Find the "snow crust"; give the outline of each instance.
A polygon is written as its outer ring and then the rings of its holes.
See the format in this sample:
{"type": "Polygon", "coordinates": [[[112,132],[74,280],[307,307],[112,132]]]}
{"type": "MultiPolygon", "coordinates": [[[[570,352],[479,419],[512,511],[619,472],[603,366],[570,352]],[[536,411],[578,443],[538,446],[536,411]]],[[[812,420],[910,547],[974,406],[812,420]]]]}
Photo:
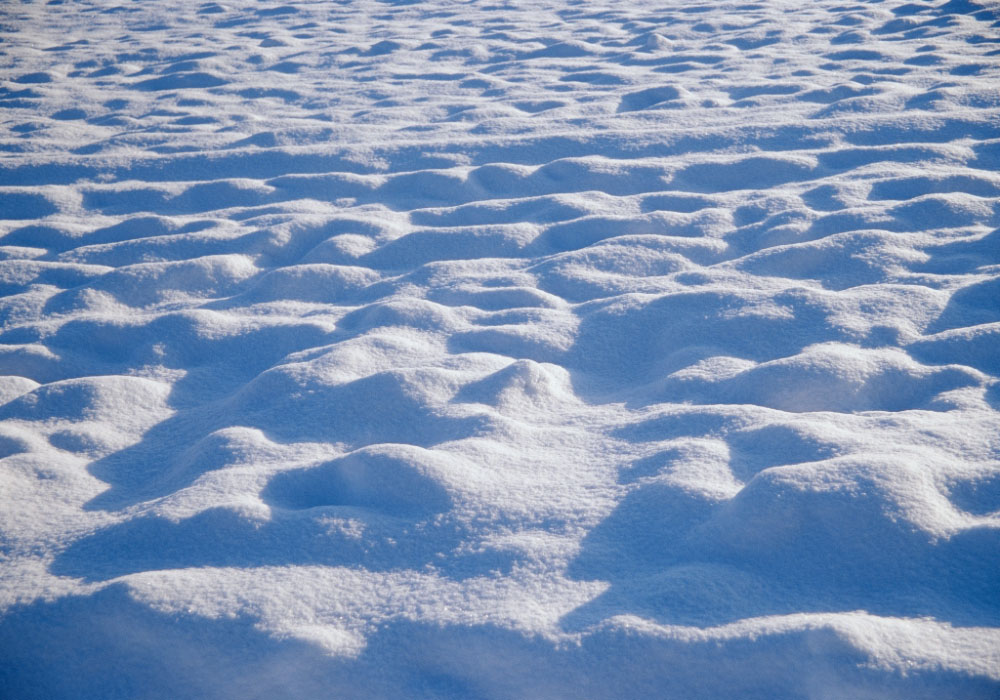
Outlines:
{"type": "Polygon", "coordinates": [[[634,2],[402,0],[217,2],[57,0],[0,5],[0,690],[8,698],[997,698],[1000,684],[1000,11],[973,0],[634,2]]]}

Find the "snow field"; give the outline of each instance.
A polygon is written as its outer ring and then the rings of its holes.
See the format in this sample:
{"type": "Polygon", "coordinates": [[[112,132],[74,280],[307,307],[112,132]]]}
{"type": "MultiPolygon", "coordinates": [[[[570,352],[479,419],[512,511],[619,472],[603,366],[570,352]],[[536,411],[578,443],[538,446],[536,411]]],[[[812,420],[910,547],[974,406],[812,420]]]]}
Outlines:
{"type": "Polygon", "coordinates": [[[0,693],[16,698],[393,698],[991,698],[1000,689],[1000,233],[998,11],[978,2],[458,2],[81,2],[0,7],[0,344],[0,693]]]}

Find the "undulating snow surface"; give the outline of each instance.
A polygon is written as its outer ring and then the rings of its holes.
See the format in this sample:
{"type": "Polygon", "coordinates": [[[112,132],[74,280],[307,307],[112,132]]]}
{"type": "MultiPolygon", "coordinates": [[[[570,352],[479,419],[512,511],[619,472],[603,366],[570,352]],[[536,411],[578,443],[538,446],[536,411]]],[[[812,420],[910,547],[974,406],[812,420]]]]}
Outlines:
{"type": "Polygon", "coordinates": [[[1000,13],[984,1],[574,2],[248,2],[10,0],[0,7],[0,455],[0,696],[7,698],[996,698],[1000,687],[1000,13]]]}

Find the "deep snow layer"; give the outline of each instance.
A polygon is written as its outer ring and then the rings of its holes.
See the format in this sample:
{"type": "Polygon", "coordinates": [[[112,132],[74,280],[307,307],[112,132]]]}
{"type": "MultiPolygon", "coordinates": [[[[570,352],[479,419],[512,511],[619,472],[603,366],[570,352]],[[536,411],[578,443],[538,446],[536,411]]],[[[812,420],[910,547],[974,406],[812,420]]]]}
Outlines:
{"type": "Polygon", "coordinates": [[[85,2],[0,5],[0,456],[0,696],[14,698],[865,698],[989,698],[1000,690],[1000,13],[976,2],[401,2],[85,2]]]}

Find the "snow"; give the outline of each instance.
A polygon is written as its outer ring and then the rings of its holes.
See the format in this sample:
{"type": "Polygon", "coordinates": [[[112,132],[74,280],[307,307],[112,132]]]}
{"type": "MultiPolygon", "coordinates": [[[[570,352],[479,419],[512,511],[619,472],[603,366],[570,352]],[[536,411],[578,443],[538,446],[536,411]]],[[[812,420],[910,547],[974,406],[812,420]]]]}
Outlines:
{"type": "Polygon", "coordinates": [[[1000,691],[1000,12],[984,0],[685,2],[358,0],[351,2],[22,1],[0,6],[0,599],[0,697],[29,698],[994,698],[1000,691]]]}

